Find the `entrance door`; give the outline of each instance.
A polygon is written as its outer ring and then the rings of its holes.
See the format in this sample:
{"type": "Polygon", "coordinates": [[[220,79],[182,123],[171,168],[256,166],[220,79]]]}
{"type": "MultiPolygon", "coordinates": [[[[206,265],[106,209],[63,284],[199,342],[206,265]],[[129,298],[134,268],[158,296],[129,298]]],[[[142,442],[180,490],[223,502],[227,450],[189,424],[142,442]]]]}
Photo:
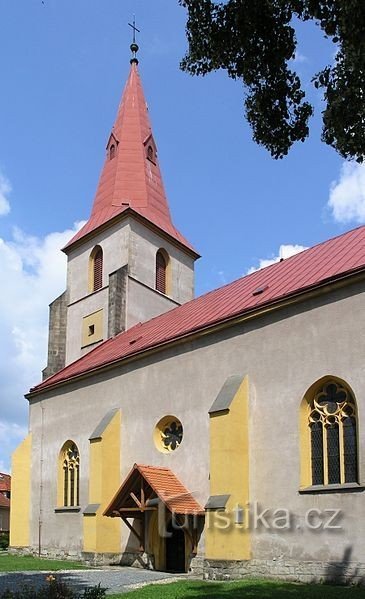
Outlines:
{"type": "Polygon", "coordinates": [[[180,573],[186,571],[185,560],[185,536],[184,531],[180,528],[173,527],[171,521],[166,531],[170,534],[166,539],[166,571],[180,573]]]}

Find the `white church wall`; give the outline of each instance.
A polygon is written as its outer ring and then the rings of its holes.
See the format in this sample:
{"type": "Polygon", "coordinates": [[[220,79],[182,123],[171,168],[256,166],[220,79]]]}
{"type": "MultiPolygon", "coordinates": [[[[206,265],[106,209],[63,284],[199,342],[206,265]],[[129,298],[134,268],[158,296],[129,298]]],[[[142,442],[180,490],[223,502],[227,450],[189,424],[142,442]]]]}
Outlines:
{"type": "MultiPolygon", "coordinates": [[[[365,506],[362,493],[335,493],[319,495],[299,495],[299,409],[301,400],[308,387],[324,375],[331,374],[342,378],[351,385],[359,405],[360,456],[364,456],[365,444],[365,382],[363,371],[365,348],[364,294],[365,284],[361,282],[306,301],[183,344],[70,385],[43,394],[43,436],[41,430],[40,401],[31,406],[31,428],[37,441],[33,453],[33,532],[33,544],[37,544],[40,477],[40,441],[43,437],[43,455],[48,457],[43,466],[43,509],[46,513],[42,536],[43,547],[80,546],[82,514],[55,514],[57,453],[67,439],[72,438],[79,446],[81,456],[82,510],[87,505],[88,437],[108,410],[120,406],[122,417],[121,482],[135,462],[170,467],[203,505],[209,496],[209,422],[208,411],[227,377],[236,374],[248,375],[250,384],[250,501],[270,510],[288,509],[295,522],[302,522],[307,510],[313,507],[323,510],[341,509],[344,515],[342,532],[293,529],[283,532],[263,527],[251,530],[253,559],[269,562],[281,559],[301,561],[320,560],[327,562],[343,560],[347,548],[351,547],[351,559],[365,565],[365,543],[358,523],[365,519],[365,506]],[[177,451],[169,454],[160,453],[152,442],[155,424],[167,413],[176,416],[184,426],[183,442],[177,451]]],[[[361,483],[365,482],[364,460],[361,461],[361,483]]],[[[128,543],[129,533],[123,528],[123,543],[128,543]]],[[[204,537],[199,544],[199,553],[204,551],[204,537]]]]}
{"type": "Polygon", "coordinates": [[[83,318],[99,310],[103,310],[103,340],[108,339],[108,298],[109,276],[113,272],[128,263],[129,231],[128,222],[118,223],[89,240],[71,251],[68,256],[68,279],[67,283],[69,299],[67,318],[66,351],[66,365],[72,362],[91,349],[91,346],[83,348],[82,335],[83,318]],[[96,245],[100,245],[103,251],[103,288],[94,293],[89,291],[89,260],[91,252],[96,245]]]}
{"type": "Polygon", "coordinates": [[[108,297],[109,275],[127,264],[130,277],[127,292],[127,308],[126,321],[127,327],[146,320],[193,298],[194,294],[194,260],[182,251],[134,219],[128,218],[124,221],[116,224],[71,250],[68,256],[68,280],[67,284],[69,301],[67,315],[66,354],[66,365],[88,352],[93,347],[82,345],[82,323],[84,318],[99,310],[103,310],[103,340],[108,339],[108,297]],[[170,288],[166,296],[155,290],[155,267],[156,253],[163,246],[170,258],[169,272],[170,288]],[[103,249],[103,288],[94,293],[89,291],[89,258],[93,249],[97,244],[103,249]]]}
{"type": "Polygon", "coordinates": [[[129,263],[129,271],[131,276],[148,286],[155,289],[155,263],[157,251],[162,248],[168,253],[171,263],[169,268],[171,280],[171,287],[167,294],[175,301],[181,304],[191,300],[194,296],[194,259],[176,246],[134,219],[131,219],[131,239],[129,263]]]}
{"type": "Polygon", "coordinates": [[[130,277],[128,280],[127,328],[129,328],[140,322],[147,320],[174,308],[178,306],[178,304],[170,298],[159,292],[146,286],[140,282],[130,277]]]}
{"type": "Polygon", "coordinates": [[[103,340],[107,340],[108,328],[108,286],[91,294],[80,301],[74,303],[68,307],[66,346],[66,365],[77,359],[82,355],[90,350],[93,346],[83,347],[82,333],[83,329],[83,319],[87,316],[101,310],[103,311],[102,321],[103,323],[103,340]]]}
{"type": "Polygon", "coordinates": [[[88,240],[83,240],[81,245],[71,250],[68,255],[68,278],[67,285],[69,292],[69,302],[70,304],[83,298],[89,294],[89,258],[94,246],[99,245],[103,251],[103,286],[108,286],[108,275],[128,263],[129,231],[129,226],[127,221],[123,221],[107,228],[88,240]]]}

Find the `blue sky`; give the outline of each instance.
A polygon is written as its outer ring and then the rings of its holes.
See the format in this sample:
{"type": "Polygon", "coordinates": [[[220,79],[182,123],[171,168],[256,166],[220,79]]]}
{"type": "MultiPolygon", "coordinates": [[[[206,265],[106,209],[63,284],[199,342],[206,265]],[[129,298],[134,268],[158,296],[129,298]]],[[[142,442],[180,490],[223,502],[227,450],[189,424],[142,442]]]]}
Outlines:
{"type": "Polygon", "coordinates": [[[243,87],[221,72],[197,79],[179,71],[179,62],[185,52],[185,13],[176,0],[43,0],[0,0],[1,22],[0,49],[1,92],[0,97],[0,270],[7,283],[0,300],[0,377],[0,469],[8,470],[10,452],[26,432],[27,412],[23,393],[40,379],[40,371],[46,361],[46,327],[49,302],[65,288],[65,262],[58,249],[71,235],[76,223],[88,217],[104,155],[105,146],[129,68],[131,32],[127,24],[135,12],[140,32],[140,70],[149,106],[165,184],[175,223],[203,255],[197,266],[196,287],[198,295],[278,257],[280,245],[284,256],[301,246],[307,247],[344,231],[365,221],[365,176],[363,167],[344,163],[336,153],[320,141],[322,103],[320,93],[311,86],[311,75],[333,60],[335,49],[313,24],[298,24],[298,53],[292,65],[298,70],[315,111],[309,140],[294,147],[287,158],[277,161],[251,141],[251,131],[243,119],[243,87]]]}

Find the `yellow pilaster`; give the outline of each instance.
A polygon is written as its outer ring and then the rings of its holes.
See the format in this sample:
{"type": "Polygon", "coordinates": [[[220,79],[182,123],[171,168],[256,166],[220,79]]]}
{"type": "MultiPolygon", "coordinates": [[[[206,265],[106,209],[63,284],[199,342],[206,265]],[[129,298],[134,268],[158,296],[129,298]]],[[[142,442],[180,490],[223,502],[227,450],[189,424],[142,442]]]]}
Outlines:
{"type": "Polygon", "coordinates": [[[11,506],[10,517],[10,547],[28,547],[30,544],[30,520],[31,498],[31,448],[32,444],[31,437],[30,433],[13,453],[12,458],[11,506]]]}
{"type": "Polygon", "coordinates": [[[90,464],[89,487],[89,504],[96,507],[94,513],[84,514],[83,522],[84,526],[84,551],[95,553],[121,553],[121,526],[119,518],[110,518],[103,516],[103,512],[118,489],[120,484],[120,457],[121,415],[118,409],[99,437],[90,439],[90,464]]]}
{"type": "Polygon", "coordinates": [[[249,394],[248,377],[245,377],[239,387],[227,409],[210,414],[210,490],[211,496],[230,495],[224,510],[207,511],[206,524],[206,557],[211,559],[240,560],[250,559],[250,533],[247,526],[246,517],[249,499],[249,426],[248,422],[249,412],[249,394]]]}
{"type": "Polygon", "coordinates": [[[311,458],[310,435],[309,421],[310,407],[310,403],[306,395],[301,402],[299,416],[300,414],[300,487],[303,488],[310,486],[312,484],[311,475],[311,458]]]}

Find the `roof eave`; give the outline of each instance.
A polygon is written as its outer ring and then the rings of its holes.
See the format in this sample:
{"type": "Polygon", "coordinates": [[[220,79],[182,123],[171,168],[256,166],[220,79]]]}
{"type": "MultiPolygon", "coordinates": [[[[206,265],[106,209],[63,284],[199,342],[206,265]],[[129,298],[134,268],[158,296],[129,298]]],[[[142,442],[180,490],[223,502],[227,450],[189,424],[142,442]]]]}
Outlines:
{"type": "Polygon", "coordinates": [[[301,301],[306,296],[311,293],[317,292],[321,293],[326,291],[325,287],[342,284],[352,278],[356,278],[360,275],[365,273],[365,265],[358,269],[327,279],[301,290],[292,293],[275,300],[271,300],[249,310],[244,311],[229,317],[218,320],[202,327],[198,327],[188,332],[154,345],[150,345],[127,356],[110,361],[63,380],[37,390],[36,388],[25,395],[26,399],[30,400],[44,393],[93,375],[114,368],[123,363],[138,359],[147,354],[155,353],[168,346],[183,342],[188,338],[211,333],[218,329],[233,326],[243,319],[254,318],[259,316],[264,313],[278,309],[290,303],[295,303],[301,301]]]}
{"type": "Polygon", "coordinates": [[[196,260],[200,258],[201,256],[196,250],[183,243],[147,218],[146,218],[129,206],[117,215],[84,235],[73,242],[72,241],[62,248],[61,251],[68,255],[69,252],[75,248],[83,244],[87,240],[91,239],[104,230],[118,222],[123,220],[129,216],[133,217],[147,225],[150,228],[158,232],[162,236],[166,238],[169,242],[178,247],[190,255],[196,260]]]}

